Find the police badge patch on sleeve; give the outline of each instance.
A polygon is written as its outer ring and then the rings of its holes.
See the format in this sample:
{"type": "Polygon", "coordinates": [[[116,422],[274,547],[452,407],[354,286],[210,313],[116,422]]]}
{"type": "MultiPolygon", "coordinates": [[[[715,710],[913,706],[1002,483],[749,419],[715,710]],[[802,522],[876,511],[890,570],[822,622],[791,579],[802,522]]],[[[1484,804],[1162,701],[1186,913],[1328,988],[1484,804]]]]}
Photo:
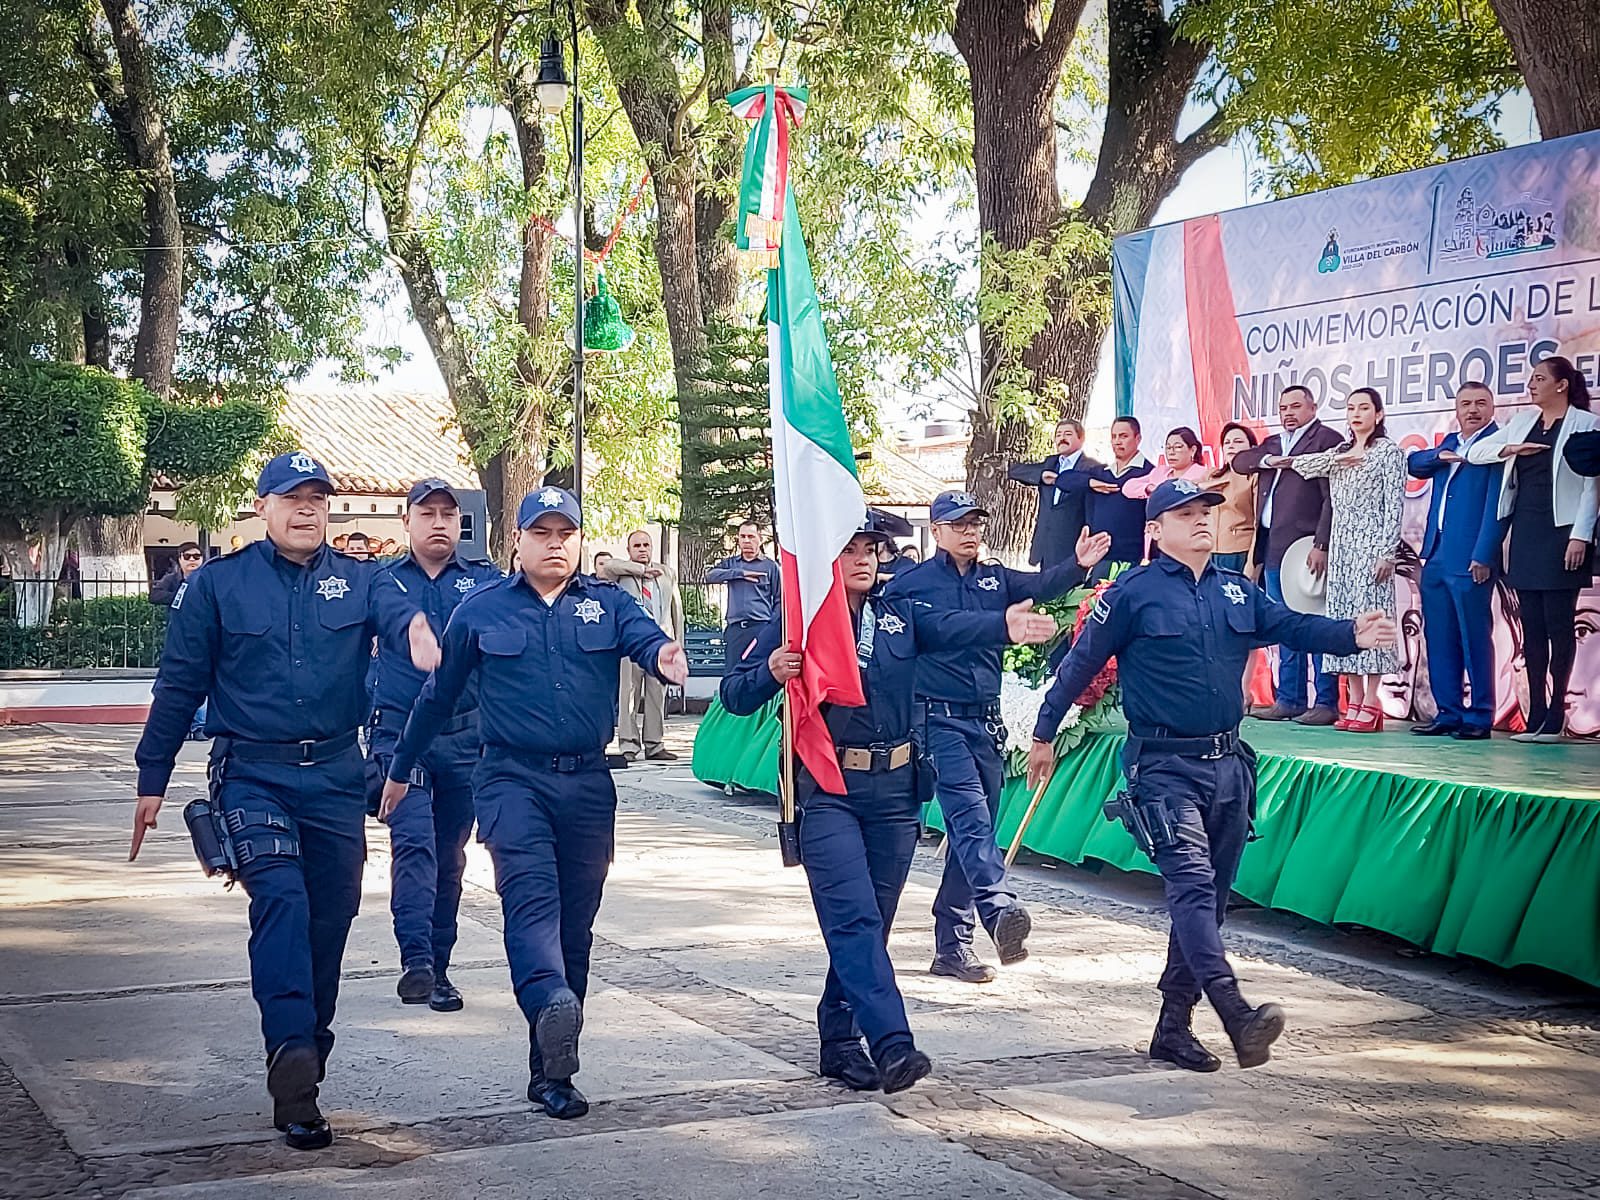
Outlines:
{"type": "Polygon", "coordinates": [[[1096,597],[1091,613],[1091,619],[1100,624],[1106,623],[1110,615],[1110,607],[1104,597],[1096,597]]]}

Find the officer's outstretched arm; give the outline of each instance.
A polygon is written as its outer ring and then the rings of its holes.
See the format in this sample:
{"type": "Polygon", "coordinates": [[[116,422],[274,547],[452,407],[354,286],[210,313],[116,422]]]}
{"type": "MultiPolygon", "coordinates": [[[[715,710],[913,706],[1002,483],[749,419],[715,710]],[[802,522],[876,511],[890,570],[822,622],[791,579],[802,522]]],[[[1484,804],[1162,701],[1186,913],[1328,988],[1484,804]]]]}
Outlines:
{"type": "Polygon", "coordinates": [[[900,613],[910,621],[917,651],[938,652],[976,646],[990,648],[1010,644],[1005,611],[982,611],[914,609],[911,605],[902,603],[900,613]]]}
{"type": "Polygon", "coordinates": [[[1033,735],[1035,741],[1048,743],[1053,741],[1068,710],[1111,657],[1121,652],[1126,640],[1129,623],[1125,607],[1119,600],[1118,589],[1114,587],[1096,601],[1094,609],[1069,653],[1058,666],[1035,724],[1033,735]]]}
{"type": "Polygon", "coordinates": [[[772,620],[764,627],[743,657],[723,678],[719,687],[719,696],[725,709],[735,715],[747,715],[753,713],[782,690],[782,686],[774,676],[769,665],[769,657],[782,646],[781,620],[772,620]]]}
{"type": "Polygon", "coordinates": [[[390,763],[389,780],[404,782],[408,780],[413,768],[454,712],[459,698],[482,657],[477,644],[478,631],[471,624],[470,615],[463,620],[464,607],[457,607],[446,626],[440,663],[422,686],[390,763]]]}
{"type": "Polygon", "coordinates": [[[1246,584],[1251,588],[1257,619],[1255,645],[1261,647],[1280,644],[1301,652],[1346,656],[1355,654],[1357,650],[1353,621],[1336,620],[1312,614],[1300,613],[1268,597],[1264,591],[1252,584],[1246,584]]]}
{"type": "Polygon", "coordinates": [[[171,608],[165,644],[145,727],[134,755],[138,769],[137,800],[129,858],[130,863],[136,858],[147,830],[154,828],[177,756],[192,723],[195,713],[210,691],[219,641],[220,621],[210,576],[203,571],[180,587],[171,608]]]}
{"type": "MultiPolygon", "coordinates": [[[[621,653],[663,681],[669,683],[682,683],[663,674],[661,661],[663,649],[677,645],[644,610],[638,603],[623,603],[615,614],[621,653]]],[[[624,600],[630,599],[623,593],[624,600]]]]}

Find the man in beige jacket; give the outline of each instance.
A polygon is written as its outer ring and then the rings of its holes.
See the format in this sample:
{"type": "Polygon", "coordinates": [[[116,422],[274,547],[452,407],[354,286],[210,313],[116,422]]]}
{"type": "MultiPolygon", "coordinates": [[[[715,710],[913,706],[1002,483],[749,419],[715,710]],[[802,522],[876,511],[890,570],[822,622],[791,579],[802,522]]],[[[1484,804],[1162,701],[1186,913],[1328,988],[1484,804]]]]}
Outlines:
{"type": "MultiPolygon", "coordinates": [[[[675,640],[680,636],[684,626],[683,608],[676,579],[670,568],[654,560],[651,534],[637,529],[628,536],[628,559],[610,558],[597,568],[600,577],[611,581],[636,598],[649,615],[675,640]]],[[[662,745],[665,711],[665,684],[630,660],[623,659],[621,668],[616,739],[625,757],[636,761],[642,753],[647,760],[672,761],[678,757],[662,745]]]]}

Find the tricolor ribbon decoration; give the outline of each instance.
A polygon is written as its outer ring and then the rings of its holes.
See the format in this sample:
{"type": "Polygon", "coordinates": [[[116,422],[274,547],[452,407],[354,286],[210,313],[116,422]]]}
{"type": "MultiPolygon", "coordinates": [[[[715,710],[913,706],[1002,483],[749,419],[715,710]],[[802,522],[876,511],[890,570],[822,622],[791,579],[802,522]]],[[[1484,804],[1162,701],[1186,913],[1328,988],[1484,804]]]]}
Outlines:
{"type": "Polygon", "coordinates": [[[778,266],[785,215],[784,210],[788,171],[790,131],[802,123],[809,95],[804,88],[785,89],[771,83],[731,93],[725,101],[736,115],[756,125],[745,147],[736,243],[737,248],[755,266],[771,270],[778,266]]]}

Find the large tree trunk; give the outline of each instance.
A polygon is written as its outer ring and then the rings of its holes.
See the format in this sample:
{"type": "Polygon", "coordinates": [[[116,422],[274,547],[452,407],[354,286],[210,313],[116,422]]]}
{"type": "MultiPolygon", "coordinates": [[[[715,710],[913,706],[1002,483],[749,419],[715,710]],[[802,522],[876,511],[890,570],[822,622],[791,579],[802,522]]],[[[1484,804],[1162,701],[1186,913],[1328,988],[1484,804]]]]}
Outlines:
{"type": "MultiPolygon", "coordinates": [[[[1059,221],[1083,221],[1112,237],[1145,226],[1190,163],[1217,144],[1221,119],[1213,119],[1183,141],[1176,138],[1177,123],[1206,54],[1205,47],[1178,37],[1158,0],[1110,0],[1109,89],[1107,119],[1095,175],[1081,207],[1063,212],[1060,202],[1053,109],[1063,61],[1085,7],[1081,0],[1055,4],[1047,28],[1035,0],[961,0],[956,17],[954,39],[969,68],[974,109],[974,153],[981,232],[1004,250],[1018,250],[1053,235],[1059,221]]],[[[999,410],[993,385],[1004,364],[995,330],[980,328],[984,374],[967,460],[968,486],[992,512],[988,545],[1006,558],[1018,558],[1028,543],[1036,506],[1030,489],[1006,486],[1005,470],[1030,452],[1031,432],[999,410]]],[[[1081,419],[1092,390],[1106,324],[1097,310],[1080,310],[1068,285],[1049,289],[1050,318],[1021,356],[1026,379],[1033,395],[1050,401],[1059,414],[1081,419]]],[[[1086,275],[1107,276],[1109,265],[1104,259],[1080,264],[1086,275]]]]}
{"type": "Polygon", "coordinates": [[[171,152],[145,39],[130,0],[102,0],[120,65],[127,126],[145,193],[145,238],[140,320],[136,341],[132,374],[157,395],[165,395],[171,390],[183,293],[183,229],[176,196],[171,152]]]}
{"type": "MultiPolygon", "coordinates": [[[[146,39],[130,0],[101,0],[121,73],[115,79],[87,29],[80,39],[80,51],[88,63],[124,151],[144,190],[144,250],[139,321],[131,374],[157,396],[167,396],[172,389],[183,292],[183,233],[168,135],[146,39]]],[[[80,564],[85,596],[125,592],[125,581],[143,581],[147,571],[143,551],[144,514],[85,518],[80,525],[80,564]]],[[[102,357],[108,350],[98,323],[87,313],[85,356],[102,357]]]]}
{"type": "Polygon", "coordinates": [[[1532,97],[1542,137],[1553,138],[1600,128],[1600,9],[1593,0],[1490,0],[1511,45],[1532,97]]]}

